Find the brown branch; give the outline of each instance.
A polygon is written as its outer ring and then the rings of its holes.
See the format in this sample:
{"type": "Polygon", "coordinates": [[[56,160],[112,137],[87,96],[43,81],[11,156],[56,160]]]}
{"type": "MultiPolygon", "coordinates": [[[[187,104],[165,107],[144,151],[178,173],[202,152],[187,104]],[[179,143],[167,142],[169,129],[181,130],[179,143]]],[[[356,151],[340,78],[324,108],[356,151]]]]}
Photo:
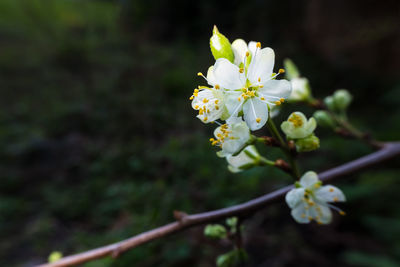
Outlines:
{"type": "MultiPolygon", "coordinates": [[[[177,216],[179,221],[174,222],[140,234],[119,242],[85,252],[63,258],[53,263],[40,265],[39,267],[53,267],[72,266],[107,256],[116,257],[122,253],[137,246],[168,235],[174,233],[181,231],[192,226],[208,223],[228,217],[242,215],[248,215],[260,209],[273,202],[283,199],[286,193],[294,187],[290,185],[239,205],[212,211],[197,214],[189,215],[184,214],[184,216],[177,216]]],[[[318,175],[322,181],[326,182],[338,177],[343,176],[393,158],[400,155],[400,142],[389,142],[383,144],[380,150],[355,160],[323,172],[318,175]]]]}

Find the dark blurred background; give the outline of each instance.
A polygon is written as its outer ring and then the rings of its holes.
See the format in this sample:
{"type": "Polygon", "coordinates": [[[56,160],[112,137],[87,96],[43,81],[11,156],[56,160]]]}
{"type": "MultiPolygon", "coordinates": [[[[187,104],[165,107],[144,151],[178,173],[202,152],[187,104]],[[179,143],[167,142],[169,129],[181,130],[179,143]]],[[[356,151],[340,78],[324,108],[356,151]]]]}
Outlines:
{"type": "MultiPolygon", "coordinates": [[[[197,119],[188,99],[194,87],[205,82],[195,75],[214,63],[208,45],[214,23],[232,41],[237,38],[256,40],[276,50],[276,68],[282,67],[283,58],[290,57],[310,81],[315,96],[324,97],[339,88],[347,88],[355,96],[349,115],[354,124],[381,140],[400,140],[400,1],[304,1],[148,1],[0,0],[0,266],[31,266],[45,261],[51,252],[57,250],[67,255],[115,242],[173,220],[172,213],[175,209],[195,213],[236,204],[264,194],[291,182],[290,178],[278,171],[260,168],[239,174],[228,173],[224,159],[217,158],[208,141],[214,126],[203,124],[197,119]]],[[[285,203],[269,206],[245,222],[245,245],[250,257],[248,266],[400,266],[400,185],[399,158],[384,165],[341,179],[336,183],[347,194],[348,202],[342,206],[348,215],[343,217],[336,216],[329,226],[299,225],[294,222],[285,203]]],[[[230,250],[229,245],[204,238],[201,226],[134,249],[115,259],[107,258],[88,263],[85,267],[110,266],[215,266],[215,256],[230,250]]],[[[317,129],[322,148],[301,158],[303,169],[321,171],[371,152],[370,148],[355,140],[344,140],[323,129],[317,129]]],[[[296,108],[311,116],[313,110],[288,105],[278,119],[284,118],[296,108]]],[[[278,151],[271,149],[265,151],[270,158],[281,156],[278,151]]]]}

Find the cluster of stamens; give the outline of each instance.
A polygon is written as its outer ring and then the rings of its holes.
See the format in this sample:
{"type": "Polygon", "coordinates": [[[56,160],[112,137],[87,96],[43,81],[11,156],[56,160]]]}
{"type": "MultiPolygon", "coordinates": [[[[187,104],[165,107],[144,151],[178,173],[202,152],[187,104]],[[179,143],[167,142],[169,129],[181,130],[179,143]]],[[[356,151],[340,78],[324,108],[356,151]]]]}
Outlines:
{"type": "MultiPolygon", "coordinates": [[[[306,189],[304,194],[303,201],[307,203],[305,207],[306,210],[310,210],[308,209],[316,204],[315,203],[312,199],[313,192],[311,190],[307,189],[306,189]]],[[[320,219],[323,215],[321,209],[317,204],[315,207],[315,209],[319,215],[315,217],[315,218],[311,216],[307,216],[310,221],[315,220],[318,224],[322,224],[321,220],[320,219]]],[[[345,212],[338,208],[332,205],[328,204],[327,204],[329,207],[337,211],[340,215],[344,216],[345,212]]],[[[321,183],[316,183],[313,187],[319,188],[321,185],[321,183]]],[[[332,201],[337,202],[340,200],[336,197],[334,197],[332,201]]],[[[302,215],[301,213],[301,217],[305,219],[306,215],[304,212],[302,215]]],[[[329,188],[329,192],[334,192],[334,188],[329,188]]]]}
{"type": "Polygon", "coordinates": [[[217,146],[217,145],[221,147],[223,142],[227,139],[234,139],[234,137],[230,136],[231,131],[228,130],[228,125],[226,124],[224,124],[220,126],[220,132],[216,134],[216,138],[210,138],[209,140],[213,146],[217,146]]]}
{"type": "MultiPolygon", "coordinates": [[[[199,104],[195,105],[194,108],[194,109],[199,111],[199,115],[204,115],[203,117],[203,121],[206,122],[208,120],[207,113],[210,113],[210,109],[211,109],[219,110],[220,108],[219,103],[220,105],[220,101],[217,99],[213,99],[203,98],[201,102],[203,103],[203,105],[199,104]]],[[[198,97],[199,91],[200,93],[199,89],[194,89],[192,96],[191,95],[190,100],[192,100],[196,97],[198,97]]],[[[215,88],[218,89],[220,88],[219,85],[215,85],[215,88]]],[[[199,86],[200,90],[205,88],[199,86]]],[[[210,88],[205,87],[208,89],[210,88]]]]}
{"type": "Polygon", "coordinates": [[[296,114],[292,114],[288,120],[290,122],[297,128],[302,126],[303,125],[303,121],[301,117],[300,116],[296,114]]]}

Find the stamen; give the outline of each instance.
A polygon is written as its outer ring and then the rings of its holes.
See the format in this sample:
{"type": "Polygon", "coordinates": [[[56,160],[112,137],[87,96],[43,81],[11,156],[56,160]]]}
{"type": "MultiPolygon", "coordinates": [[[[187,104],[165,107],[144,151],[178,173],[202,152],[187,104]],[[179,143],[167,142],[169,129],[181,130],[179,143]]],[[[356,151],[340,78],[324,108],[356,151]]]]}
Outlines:
{"type": "Polygon", "coordinates": [[[248,50],[245,55],[245,57],[248,57],[250,54],[248,50]]]}
{"type": "Polygon", "coordinates": [[[257,42],[256,45],[257,48],[261,48],[261,43],[259,42],[257,42]]]}
{"type": "Polygon", "coordinates": [[[279,74],[281,74],[285,73],[285,70],[281,68],[280,70],[279,68],[279,74]]]}
{"type": "Polygon", "coordinates": [[[240,68],[239,71],[241,73],[245,72],[244,71],[244,68],[240,68]]]}
{"type": "Polygon", "coordinates": [[[262,118],[256,118],[256,122],[259,123],[260,123],[261,119],[262,118]]]}
{"type": "Polygon", "coordinates": [[[220,89],[220,87],[217,83],[215,86],[215,89],[220,89]]]}
{"type": "Polygon", "coordinates": [[[282,104],[280,103],[282,102],[278,101],[273,102],[278,106],[282,104]]]}

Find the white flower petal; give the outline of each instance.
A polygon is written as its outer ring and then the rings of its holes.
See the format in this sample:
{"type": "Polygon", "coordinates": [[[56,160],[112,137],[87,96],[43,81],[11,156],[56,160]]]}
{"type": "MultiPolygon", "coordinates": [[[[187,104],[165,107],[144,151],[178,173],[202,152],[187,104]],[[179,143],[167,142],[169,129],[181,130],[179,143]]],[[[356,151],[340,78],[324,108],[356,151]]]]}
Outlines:
{"type": "Polygon", "coordinates": [[[325,185],[327,186],[323,186],[315,191],[315,196],[319,201],[328,202],[342,202],[346,201],[345,195],[343,193],[340,189],[334,186],[330,185],[325,185]]]}
{"type": "Polygon", "coordinates": [[[243,105],[243,110],[244,118],[247,124],[252,131],[253,131],[257,130],[264,126],[268,119],[268,108],[267,104],[257,98],[249,98],[243,105]]]}
{"type": "Polygon", "coordinates": [[[248,45],[248,48],[252,56],[254,56],[255,52],[257,48],[257,42],[253,41],[250,41],[248,45]]]}
{"type": "Polygon", "coordinates": [[[316,129],[317,125],[316,121],[312,116],[306,123],[305,128],[308,133],[307,135],[309,135],[316,129]]]}
{"type": "Polygon", "coordinates": [[[302,176],[300,180],[300,184],[303,188],[308,189],[315,189],[315,184],[319,182],[319,180],[317,174],[313,171],[308,171],[302,176]]]}
{"type": "Polygon", "coordinates": [[[234,91],[230,91],[225,94],[225,105],[227,109],[230,116],[237,116],[237,114],[241,111],[241,107],[244,101],[245,100],[241,97],[242,92],[238,91],[239,92],[234,91]]]}
{"type": "Polygon", "coordinates": [[[313,219],[319,223],[324,224],[328,224],[331,222],[332,218],[332,213],[329,207],[322,205],[315,204],[315,205],[310,207],[309,210],[310,214],[309,214],[313,219]]]}
{"type": "Polygon", "coordinates": [[[304,223],[302,224],[308,223],[310,222],[310,218],[309,211],[310,210],[305,207],[309,207],[304,203],[306,202],[302,202],[294,208],[291,212],[292,217],[299,223],[304,223]]]}
{"type": "Polygon", "coordinates": [[[232,49],[234,53],[235,58],[234,60],[234,64],[238,66],[241,64],[239,63],[244,63],[243,61],[247,51],[248,53],[248,48],[246,42],[242,39],[236,39],[232,44],[232,49]]]}
{"type": "Polygon", "coordinates": [[[286,202],[291,209],[295,208],[302,200],[304,198],[304,194],[305,192],[304,188],[296,188],[291,190],[286,194],[285,198],[286,202]]]}
{"type": "Polygon", "coordinates": [[[258,154],[257,150],[256,150],[255,146],[251,145],[252,146],[248,146],[236,156],[231,155],[226,158],[228,163],[231,168],[230,171],[235,172],[242,171],[239,169],[243,166],[254,163],[255,159],[248,156],[247,153],[251,153],[252,155],[257,156],[258,154]],[[236,170],[237,168],[237,171],[233,171],[231,170],[236,170]]]}
{"type": "Polygon", "coordinates": [[[274,51],[270,48],[263,48],[265,49],[258,50],[253,54],[252,59],[248,68],[248,73],[247,77],[251,83],[258,83],[259,78],[262,84],[263,83],[271,79],[271,77],[274,65],[275,56],[274,51]]]}
{"type": "Polygon", "coordinates": [[[280,99],[280,98],[284,98],[284,99],[288,98],[291,92],[291,85],[289,81],[283,79],[281,80],[270,80],[264,83],[263,85],[264,87],[259,89],[259,91],[266,100],[270,102],[274,102],[280,99]]]}
{"type": "Polygon", "coordinates": [[[240,89],[244,87],[245,83],[245,77],[244,73],[239,73],[239,67],[235,65],[228,60],[224,58],[219,58],[214,65],[213,72],[216,84],[225,89],[231,90],[240,89]]]}
{"type": "Polygon", "coordinates": [[[207,72],[207,80],[210,85],[213,86],[217,83],[216,82],[214,74],[214,66],[210,66],[207,72]]]}

